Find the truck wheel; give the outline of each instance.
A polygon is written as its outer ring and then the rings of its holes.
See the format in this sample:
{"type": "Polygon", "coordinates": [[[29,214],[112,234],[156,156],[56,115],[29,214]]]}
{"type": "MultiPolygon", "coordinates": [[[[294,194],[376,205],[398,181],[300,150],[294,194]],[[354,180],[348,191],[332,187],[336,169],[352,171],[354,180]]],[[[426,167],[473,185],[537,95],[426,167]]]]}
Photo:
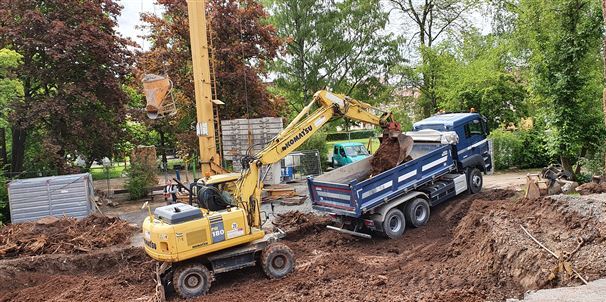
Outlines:
{"type": "Polygon", "coordinates": [[[474,168],[469,171],[467,178],[468,185],[468,189],[469,193],[474,194],[475,194],[481,191],[483,183],[482,173],[479,169],[475,168],[474,168]]]}
{"type": "Polygon", "coordinates": [[[204,295],[208,292],[211,284],[211,276],[209,271],[203,264],[197,263],[189,263],[191,264],[182,265],[176,268],[173,273],[173,286],[178,295],[183,298],[192,298],[197,296],[204,295]]]}
{"type": "Polygon", "coordinates": [[[409,224],[414,227],[420,227],[424,225],[428,222],[430,214],[430,208],[429,204],[425,199],[421,198],[417,198],[407,203],[405,209],[406,219],[409,224]]]}
{"type": "Polygon", "coordinates": [[[272,243],[263,249],[261,256],[261,265],[265,274],[271,279],[280,279],[291,273],[294,269],[295,264],[294,255],[291,249],[283,243],[272,243]]]}
{"type": "Polygon", "coordinates": [[[391,208],[387,213],[383,222],[383,231],[386,237],[391,239],[395,239],[401,237],[405,231],[406,221],[404,214],[400,210],[396,208],[391,208]]]}

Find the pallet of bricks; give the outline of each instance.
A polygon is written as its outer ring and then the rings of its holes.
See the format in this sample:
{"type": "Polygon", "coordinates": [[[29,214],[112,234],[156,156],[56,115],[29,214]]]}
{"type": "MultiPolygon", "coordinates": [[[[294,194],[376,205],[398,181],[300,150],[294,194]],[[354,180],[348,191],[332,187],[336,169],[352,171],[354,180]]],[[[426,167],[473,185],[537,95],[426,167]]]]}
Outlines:
{"type": "MultiPolygon", "coordinates": [[[[279,117],[264,117],[266,118],[250,119],[221,120],[223,154],[225,160],[232,165],[234,171],[242,171],[242,166],[240,160],[245,156],[250,147],[250,154],[253,155],[262,150],[283,128],[283,120],[279,117]]],[[[273,175],[273,171],[268,174],[267,179],[280,179],[279,166],[277,170],[277,175],[273,175]]]]}

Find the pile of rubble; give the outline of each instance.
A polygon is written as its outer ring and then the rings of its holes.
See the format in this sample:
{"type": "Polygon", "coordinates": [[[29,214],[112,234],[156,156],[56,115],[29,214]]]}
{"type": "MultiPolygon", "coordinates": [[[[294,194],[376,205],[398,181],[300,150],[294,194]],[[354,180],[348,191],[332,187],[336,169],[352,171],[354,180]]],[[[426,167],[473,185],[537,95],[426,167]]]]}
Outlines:
{"type": "Polygon", "coordinates": [[[15,224],[9,225],[0,229],[0,259],[43,254],[68,254],[87,253],[100,248],[126,244],[130,242],[131,235],[136,231],[135,227],[131,226],[124,220],[97,215],[93,215],[83,219],[47,217],[35,222],[15,224]]]}

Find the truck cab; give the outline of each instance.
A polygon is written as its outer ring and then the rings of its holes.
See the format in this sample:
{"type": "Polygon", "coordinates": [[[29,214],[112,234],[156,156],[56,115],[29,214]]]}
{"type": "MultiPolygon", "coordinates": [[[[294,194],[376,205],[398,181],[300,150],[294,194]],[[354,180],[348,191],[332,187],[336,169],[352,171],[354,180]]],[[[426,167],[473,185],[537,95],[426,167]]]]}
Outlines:
{"type": "Polygon", "coordinates": [[[331,162],[333,167],[341,167],[353,163],[357,162],[371,156],[364,144],[356,142],[348,142],[346,143],[338,143],[334,145],[333,150],[332,158],[331,162]]]}
{"type": "Polygon", "coordinates": [[[462,169],[473,166],[482,167],[481,171],[487,173],[492,172],[493,168],[492,161],[492,156],[487,138],[489,134],[486,118],[476,113],[447,113],[433,116],[413,124],[413,132],[417,133],[430,132],[427,130],[433,130],[439,132],[455,132],[458,137],[458,142],[453,147],[453,157],[457,162],[460,169],[462,169]]]}

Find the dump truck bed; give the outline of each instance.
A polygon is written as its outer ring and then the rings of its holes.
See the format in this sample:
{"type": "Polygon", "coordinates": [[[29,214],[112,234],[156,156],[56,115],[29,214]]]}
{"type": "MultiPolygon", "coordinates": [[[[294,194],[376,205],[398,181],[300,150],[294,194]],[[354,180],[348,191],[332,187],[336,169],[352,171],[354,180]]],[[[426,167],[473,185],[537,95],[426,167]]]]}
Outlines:
{"type": "Polygon", "coordinates": [[[334,170],[317,177],[308,179],[308,185],[313,208],[320,211],[328,212],[357,218],[377,207],[444,175],[456,169],[456,165],[453,159],[451,145],[435,143],[415,143],[411,155],[413,160],[374,176],[369,177],[371,157],[355,163],[334,170]]]}

